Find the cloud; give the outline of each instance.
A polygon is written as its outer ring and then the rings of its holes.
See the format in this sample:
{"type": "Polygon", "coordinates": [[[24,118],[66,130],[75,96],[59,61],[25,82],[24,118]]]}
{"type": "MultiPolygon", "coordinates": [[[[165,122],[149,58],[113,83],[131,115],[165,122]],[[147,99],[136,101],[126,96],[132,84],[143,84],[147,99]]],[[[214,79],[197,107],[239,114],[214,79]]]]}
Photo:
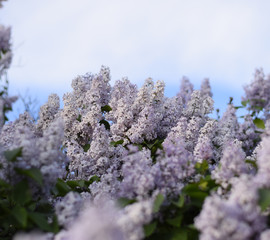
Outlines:
{"type": "Polygon", "coordinates": [[[145,78],[151,76],[157,79],[163,79],[169,85],[179,85],[179,79],[184,75],[190,77],[193,82],[200,82],[202,78],[207,77],[215,84],[230,84],[232,88],[239,89],[251,79],[255,67],[264,67],[266,72],[270,71],[269,24],[268,10],[270,5],[269,1],[216,1],[212,0],[198,1],[182,1],[170,0],[166,1],[118,0],[113,1],[105,0],[96,1],[82,0],[75,1],[59,0],[38,1],[34,0],[13,0],[6,3],[1,11],[2,15],[0,21],[13,26],[13,39],[15,50],[13,65],[9,72],[10,79],[15,82],[17,86],[25,85],[43,88],[50,88],[55,91],[60,88],[68,89],[72,79],[78,74],[83,74],[87,72],[98,72],[101,65],[108,65],[111,69],[113,80],[117,80],[123,76],[127,76],[134,82],[141,84],[145,78]]]}

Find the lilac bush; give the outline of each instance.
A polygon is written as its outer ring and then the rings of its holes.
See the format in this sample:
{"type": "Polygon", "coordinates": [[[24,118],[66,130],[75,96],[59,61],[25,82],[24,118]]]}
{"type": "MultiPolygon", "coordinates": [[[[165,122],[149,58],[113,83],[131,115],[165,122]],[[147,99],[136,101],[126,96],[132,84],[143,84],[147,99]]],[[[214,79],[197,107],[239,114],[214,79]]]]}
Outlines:
{"type": "MultiPolygon", "coordinates": [[[[165,83],[148,78],[140,89],[126,78],[117,81],[111,86],[110,68],[103,66],[97,74],[87,73],[74,78],[71,84],[73,90],[63,96],[63,108],[60,107],[60,97],[56,94],[51,94],[45,104],[40,107],[39,116],[37,122],[26,112],[22,114],[13,122],[7,122],[6,112],[11,110],[16,97],[9,97],[5,81],[0,97],[0,239],[90,240],[95,239],[128,240],[151,239],[185,239],[220,240],[231,239],[264,240],[270,237],[270,158],[270,122],[269,118],[270,100],[270,78],[265,76],[262,70],[256,70],[254,80],[244,88],[245,92],[241,106],[234,106],[231,100],[220,120],[209,117],[214,108],[213,95],[209,79],[204,79],[199,90],[195,90],[193,85],[186,76],[182,80],[179,92],[173,98],[164,96],[165,83]],[[240,119],[237,115],[237,108],[246,108],[246,114],[240,119]]],[[[11,29],[0,25],[0,76],[2,81],[12,60],[11,41],[11,29]]]]}

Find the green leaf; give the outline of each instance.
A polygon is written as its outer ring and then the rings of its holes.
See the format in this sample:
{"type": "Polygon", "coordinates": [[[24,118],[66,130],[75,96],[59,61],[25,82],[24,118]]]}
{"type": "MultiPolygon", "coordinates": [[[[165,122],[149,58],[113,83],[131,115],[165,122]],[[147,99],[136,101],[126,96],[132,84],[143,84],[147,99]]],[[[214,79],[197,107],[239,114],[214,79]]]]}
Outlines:
{"type": "Polygon", "coordinates": [[[113,109],[108,105],[104,105],[106,106],[102,106],[101,109],[102,112],[109,112],[113,109]]]}
{"type": "Polygon", "coordinates": [[[124,140],[122,139],[118,141],[112,141],[110,144],[110,145],[115,147],[124,143],[124,140]]]}
{"type": "Polygon", "coordinates": [[[153,212],[156,213],[158,212],[161,206],[164,201],[164,196],[162,194],[158,194],[154,202],[153,208],[153,212]]]}
{"type": "Polygon", "coordinates": [[[12,210],[12,214],[13,216],[21,226],[23,228],[25,228],[27,225],[27,212],[25,208],[19,206],[15,206],[12,210]]]}
{"type": "Polygon", "coordinates": [[[185,202],[185,198],[184,194],[181,194],[179,197],[178,201],[176,202],[172,202],[173,204],[179,208],[182,208],[183,207],[185,202]]]}
{"type": "Polygon", "coordinates": [[[195,170],[196,169],[198,173],[203,174],[203,175],[208,171],[209,167],[207,160],[203,160],[203,162],[201,163],[197,162],[195,166],[195,170]]]}
{"type": "Polygon", "coordinates": [[[110,125],[108,121],[107,123],[107,121],[103,119],[103,121],[102,119],[99,123],[101,124],[99,125],[104,124],[105,128],[108,130],[110,130],[110,125]]]}
{"type": "Polygon", "coordinates": [[[90,144],[85,144],[83,147],[84,152],[87,152],[90,148],[90,144]]]}
{"type": "Polygon", "coordinates": [[[55,194],[58,196],[65,196],[68,192],[72,191],[72,190],[68,184],[64,181],[61,179],[59,177],[56,183],[55,188],[56,189],[55,194]]]}
{"type": "Polygon", "coordinates": [[[31,191],[29,188],[28,184],[26,180],[23,180],[15,185],[13,189],[12,197],[14,201],[22,206],[27,203],[28,203],[32,200],[32,196],[31,191]]]}
{"type": "Polygon", "coordinates": [[[73,189],[77,189],[75,188],[79,187],[81,188],[86,187],[85,181],[83,180],[69,180],[71,181],[67,181],[68,186],[69,186],[73,189]]]}
{"type": "Polygon", "coordinates": [[[76,119],[77,121],[81,122],[81,117],[82,117],[80,113],[76,119]]]}
{"type": "Polygon", "coordinates": [[[95,175],[93,176],[85,183],[89,184],[87,186],[91,185],[93,182],[100,182],[100,178],[97,176],[95,175]]]}
{"type": "Polygon", "coordinates": [[[253,121],[253,122],[256,126],[257,127],[261,129],[265,129],[265,125],[263,120],[258,118],[255,118],[253,121]]]}
{"type": "Polygon", "coordinates": [[[247,101],[241,101],[241,103],[245,108],[246,106],[249,101],[250,100],[245,100],[247,101]]]}
{"type": "Polygon", "coordinates": [[[265,211],[270,205],[270,190],[268,189],[259,189],[259,201],[258,201],[260,208],[261,206],[262,211],[265,211]]]}
{"type": "Polygon", "coordinates": [[[171,240],[188,240],[188,233],[187,229],[183,228],[179,229],[175,229],[172,233],[172,237],[171,240]]]}
{"type": "Polygon", "coordinates": [[[36,182],[41,186],[43,186],[43,178],[42,174],[39,169],[35,168],[26,169],[16,168],[15,167],[15,171],[19,174],[25,176],[26,176],[32,179],[36,182]]]}
{"type": "Polygon", "coordinates": [[[122,208],[126,207],[128,205],[132,204],[136,202],[136,200],[132,199],[124,198],[120,198],[117,200],[117,204],[122,208]]]}
{"type": "Polygon", "coordinates": [[[144,226],[144,233],[145,237],[148,237],[153,234],[157,226],[157,222],[155,222],[145,225],[144,226]]]}
{"type": "Polygon", "coordinates": [[[30,220],[42,230],[49,232],[52,231],[52,228],[48,222],[46,215],[40,213],[34,212],[29,212],[28,215],[30,220]]]}
{"type": "Polygon", "coordinates": [[[180,227],[182,222],[183,216],[184,215],[181,215],[174,218],[170,219],[168,219],[166,221],[167,223],[175,227],[180,227]]]}
{"type": "Polygon", "coordinates": [[[245,161],[245,162],[251,165],[257,170],[258,170],[258,167],[256,161],[255,161],[248,159],[246,160],[245,161]]]}
{"type": "Polygon", "coordinates": [[[16,161],[17,157],[23,156],[22,155],[22,147],[18,148],[12,150],[8,150],[4,152],[4,155],[7,160],[7,161],[14,162],[16,161]]]}

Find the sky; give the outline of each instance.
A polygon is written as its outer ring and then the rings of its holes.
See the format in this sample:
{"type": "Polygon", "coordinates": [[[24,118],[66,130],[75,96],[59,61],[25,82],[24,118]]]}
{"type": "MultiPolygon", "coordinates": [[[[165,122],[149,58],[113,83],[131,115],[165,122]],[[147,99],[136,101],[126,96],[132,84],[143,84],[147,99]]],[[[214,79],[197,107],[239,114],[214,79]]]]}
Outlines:
{"type": "MultiPolygon", "coordinates": [[[[266,74],[270,73],[270,19],[269,15],[270,1],[266,0],[228,0],[224,1],[210,0],[120,0],[101,0],[97,1],[89,0],[8,0],[0,11],[0,23],[12,27],[12,40],[14,56],[12,65],[8,72],[8,78],[10,82],[10,93],[25,95],[27,91],[30,96],[37,99],[40,104],[45,104],[49,93],[57,93],[61,98],[65,92],[71,91],[71,81],[78,75],[82,75],[88,72],[97,73],[102,65],[110,67],[112,79],[112,86],[115,81],[127,76],[131,82],[141,86],[146,78],[151,77],[156,81],[163,80],[166,84],[165,96],[173,96],[179,91],[180,81],[183,76],[187,76],[197,89],[204,78],[209,78],[212,86],[216,108],[225,109],[230,96],[234,97],[236,104],[240,102],[244,84],[250,83],[256,68],[263,68],[266,74]]],[[[17,105],[18,112],[21,106],[17,105]]]]}

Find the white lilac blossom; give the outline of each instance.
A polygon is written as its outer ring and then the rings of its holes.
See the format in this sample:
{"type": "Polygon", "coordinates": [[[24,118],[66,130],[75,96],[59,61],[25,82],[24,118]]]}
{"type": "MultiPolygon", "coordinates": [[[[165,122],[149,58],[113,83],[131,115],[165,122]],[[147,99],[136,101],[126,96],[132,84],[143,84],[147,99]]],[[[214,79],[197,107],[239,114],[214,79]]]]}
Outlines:
{"type": "Polygon", "coordinates": [[[68,194],[55,204],[55,212],[57,216],[58,223],[66,229],[68,229],[73,223],[78,216],[83,204],[82,199],[79,193],[73,192],[69,192],[68,194]]]}
{"type": "Polygon", "coordinates": [[[127,156],[123,158],[122,175],[123,179],[120,186],[120,195],[131,199],[138,198],[138,199],[142,198],[149,197],[150,193],[155,188],[154,176],[152,175],[151,168],[152,164],[151,153],[148,149],[143,149],[142,151],[138,151],[138,149],[133,149],[131,148],[131,153],[127,156]],[[132,151],[136,151],[132,153],[133,152],[132,151]]]}
{"type": "Polygon", "coordinates": [[[133,112],[133,116],[136,121],[127,132],[127,137],[134,143],[140,143],[144,140],[150,141],[157,137],[157,129],[159,126],[159,124],[163,117],[163,112],[164,90],[164,82],[158,81],[154,86],[152,79],[147,79],[142,87],[139,91],[136,98],[134,103],[132,106],[133,112]]]}
{"type": "Polygon", "coordinates": [[[200,91],[193,91],[193,94],[192,92],[191,97],[187,104],[187,106],[184,113],[186,117],[199,117],[203,118],[206,115],[212,112],[213,108],[214,101],[213,100],[210,96],[202,96],[200,91]]]}
{"type": "Polygon", "coordinates": [[[268,136],[264,136],[257,150],[257,157],[256,162],[258,167],[258,171],[256,177],[257,181],[261,183],[264,187],[270,187],[270,147],[269,149],[270,143],[270,137],[268,136]]]}
{"type": "Polygon", "coordinates": [[[187,127],[186,131],[185,129],[186,139],[186,148],[190,151],[192,152],[197,143],[199,135],[199,131],[200,129],[203,125],[205,121],[200,117],[194,117],[193,115],[189,121],[187,127]]]}
{"type": "Polygon", "coordinates": [[[206,78],[202,81],[200,90],[201,94],[202,97],[205,98],[208,96],[212,97],[213,96],[213,92],[212,94],[210,83],[208,78],[206,78]]]}
{"type": "Polygon", "coordinates": [[[96,206],[91,203],[82,211],[80,213],[79,217],[72,224],[69,229],[60,231],[56,236],[54,240],[90,240],[88,239],[95,240],[125,240],[124,235],[120,227],[117,223],[117,219],[115,218],[117,209],[111,207],[103,206],[96,206]]]}
{"type": "Polygon", "coordinates": [[[260,140],[260,136],[255,125],[251,116],[252,115],[246,115],[244,119],[244,122],[240,124],[239,133],[239,140],[241,140],[243,144],[243,148],[247,155],[250,156],[256,147],[257,145],[260,140]]]}
{"type": "Polygon", "coordinates": [[[172,128],[176,126],[181,117],[183,108],[182,98],[180,96],[176,96],[171,98],[166,97],[164,98],[163,111],[163,118],[162,118],[158,127],[158,137],[163,138],[165,138],[172,128]]]}
{"type": "Polygon", "coordinates": [[[157,163],[153,166],[152,171],[155,178],[155,183],[157,187],[160,191],[166,195],[175,195],[179,194],[187,181],[195,172],[194,165],[195,167],[195,163],[193,155],[187,150],[185,146],[185,142],[181,139],[174,143],[169,141],[163,143],[164,152],[164,156],[161,151],[157,159],[157,163]]]}
{"type": "Polygon", "coordinates": [[[131,106],[134,102],[137,94],[137,86],[131,83],[127,78],[123,78],[121,81],[117,81],[112,89],[110,102],[108,103],[112,110],[108,113],[106,113],[106,118],[114,123],[111,126],[111,131],[114,141],[119,141],[117,140],[125,139],[126,132],[132,125],[134,120],[133,116],[133,112],[131,106]]]}
{"type": "Polygon", "coordinates": [[[254,111],[254,112],[258,112],[264,108],[265,110],[265,115],[268,119],[270,104],[270,76],[266,77],[265,76],[262,69],[256,69],[254,76],[254,79],[251,83],[251,84],[244,87],[245,92],[245,96],[243,98],[242,96],[242,101],[248,101],[248,109],[254,111]]]}
{"type": "Polygon", "coordinates": [[[220,161],[216,167],[214,171],[212,171],[212,177],[225,188],[227,188],[229,183],[236,177],[240,176],[245,173],[248,173],[248,167],[246,163],[245,164],[245,159],[246,155],[242,149],[242,144],[240,141],[236,140],[232,142],[228,142],[224,147],[224,148],[220,161]]]}
{"type": "Polygon", "coordinates": [[[258,201],[258,195],[257,193],[258,187],[250,176],[243,174],[239,180],[234,183],[231,193],[228,199],[223,199],[216,195],[206,198],[199,216],[195,218],[195,226],[201,231],[200,238],[202,240],[228,240],[226,239],[238,240],[257,239],[259,235],[266,227],[266,219],[261,215],[260,208],[257,203],[258,201]]]}
{"type": "Polygon", "coordinates": [[[43,130],[46,129],[55,118],[60,108],[60,99],[58,95],[56,94],[50,94],[48,98],[48,102],[42,106],[40,108],[39,115],[39,119],[37,123],[37,129],[43,130]]]}
{"type": "Polygon", "coordinates": [[[184,139],[185,141],[186,136],[186,132],[185,132],[187,128],[187,123],[188,125],[187,118],[185,117],[181,117],[177,123],[177,125],[171,129],[171,130],[168,134],[165,140],[164,139],[164,143],[166,143],[166,141],[172,142],[176,142],[180,139],[184,139]]]}
{"type": "MultiPolygon", "coordinates": [[[[0,24],[0,77],[4,72],[4,70],[8,69],[11,63],[12,58],[11,45],[10,41],[11,35],[11,31],[10,27],[6,27],[0,24]]],[[[1,1],[0,3],[0,8],[1,6],[1,1]]]]}
{"type": "Polygon", "coordinates": [[[143,226],[151,221],[153,216],[153,202],[150,198],[150,200],[140,201],[127,206],[119,213],[117,219],[117,223],[120,227],[121,228],[124,235],[125,239],[130,240],[139,240],[144,238],[144,231],[143,226]]]}
{"type": "Polygon", "coordinates": [[[227,142],[235,139],[239,139],[239,125],[236,114],[236,110],[232,104],[228,104],[228,106],[222,117],[218,123],[218,133],[215,138],[215,142],[222,150],[223,145],[227,142]]]}
{"type": "Polygon", "coordinates": [[[177,96],[182,98],[184,108],[187,104],[191,98],[191,95],[193,91],[193,87],[194,88],[192,83],[190,82],[188,78],[184,76],[181,81],[180,90],[180,91],[177,95],[177,96]]]}
{"type": "MultiPolygon", "coordinates": [[[[195,220],[195,225],[198,230],[200,230],[200,240],[227,240],[228,238],[232,240],[242,240],[253,239],[253,237],[259,234],[258,229],[254,229],[253,222],[250,222],[246,213],[242,211],[241,206],[236,202],[230,202],[221,198],[217,196],[212,196],[207,198],[206,199],[202,209],[199,216],[195,220]]],[[[260,218],[253,220],[259,222],[259,230],[263,230],[264,226],[264,222],[256,210],[256,217],[260,218]]],[[[255,210],[253,208],[249,210],[255,210]]]]}
{"type": "Polygon", "coordinates": [[[269,240],[270,238],[270,229],[266,229],[268,230],[264,230],[260,235],[260,236],[259,240],[269,240]]]}
{"type": "Polygon", "coordinates": [[[37,231],[33,231],[28,233],[24,232],[20,232],[15,235],[12,239],[15,240],[38,240],[36,239],[41,240],[54,240],[54,234],[52,233],[45,233],[37,231]]]}
{"type": "Polygon", "coordinates": [[[22,146],[22,156],[17,159],[14,163],[9,163],[11,166],[7,169],[1,169],[8,180],[15,182],[19,180],[14,172],[13,173],[9,172],[15,167],[26,169],[33,168],[38,168],[41,172],[45,180],[44,185],[44,192],[48,193],[53,184],[56,182],[57,178],[62,177],[64,170],[62,166],[67,162],[66,157],[60,150],[64,136],[63,127],[63,123],[61,119],[57,119],[43,132],[43,136],[36,136],[32,130],[26,126],[18,126],[14,125],[15,129],[14,134],[8,141],[10,142],[5,150],[18,148],[22,146]],[[11,173],[12,178],[9,177],[11,173]]]}

